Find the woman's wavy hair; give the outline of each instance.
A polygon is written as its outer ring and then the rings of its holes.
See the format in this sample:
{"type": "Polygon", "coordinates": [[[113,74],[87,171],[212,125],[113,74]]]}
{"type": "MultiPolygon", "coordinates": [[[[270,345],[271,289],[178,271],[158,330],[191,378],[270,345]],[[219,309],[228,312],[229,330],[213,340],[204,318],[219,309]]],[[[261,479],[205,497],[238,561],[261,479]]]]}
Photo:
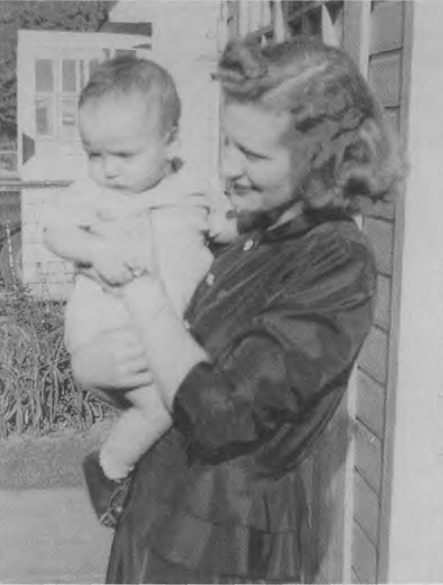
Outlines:
{"type": "Polygon", "coordinates": [[[218,71],[226,103],[254,104],[274,112],[291,112],[296,132],[290,147],[294,157],[294,167],[300,170],[299,185],[300,193],[307,209],[340,209],[353,213],[363,210],[368,202],[380,200],[393,190],[403,173],[403,166],[398,142],[385,118],[383,110],[354,63],[342,50],[328,46],[311,37],[298,37],[290,41],[263,47],[246,39],[228,44],[220,60],[218,71]]]}

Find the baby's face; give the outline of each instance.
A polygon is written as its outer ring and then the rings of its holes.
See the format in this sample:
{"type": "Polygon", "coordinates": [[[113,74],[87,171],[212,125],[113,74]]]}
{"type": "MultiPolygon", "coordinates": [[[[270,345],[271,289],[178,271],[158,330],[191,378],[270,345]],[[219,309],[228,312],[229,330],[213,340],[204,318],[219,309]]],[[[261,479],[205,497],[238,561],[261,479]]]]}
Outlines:
{"type": "Polygon", "coordinates": [[[149,109],[141,96],[136,94],[91,100],[82,106],[79,113],[79,127],[84,147],[89,159],[89,170],[91,178],[101,186],[120,190],[128,194],[140,192],[153,186],[162,178],[171,155],[172,146],[171,139],[161,131],[157,115],[149,109]]]}

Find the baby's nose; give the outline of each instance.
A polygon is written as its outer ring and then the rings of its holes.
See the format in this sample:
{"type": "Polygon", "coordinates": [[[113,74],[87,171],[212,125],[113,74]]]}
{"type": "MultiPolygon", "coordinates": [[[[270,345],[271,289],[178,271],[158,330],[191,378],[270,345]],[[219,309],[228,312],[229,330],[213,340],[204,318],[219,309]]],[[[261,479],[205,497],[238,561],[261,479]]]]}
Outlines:
{"type": "Polygon", "coordinates": [[[116,177],[119,173],[118,164],[118,162],[115,157],[111,156],[106,156],[103,160],[103,170],[105,177],[109,179],[110,178],[116,177]]]}

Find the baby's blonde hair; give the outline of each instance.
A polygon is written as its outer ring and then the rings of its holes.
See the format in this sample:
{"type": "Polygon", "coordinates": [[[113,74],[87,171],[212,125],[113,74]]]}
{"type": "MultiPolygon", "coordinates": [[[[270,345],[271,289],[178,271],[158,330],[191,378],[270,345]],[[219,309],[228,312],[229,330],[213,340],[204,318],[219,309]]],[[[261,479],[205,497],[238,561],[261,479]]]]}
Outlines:
{"type": "Polygon", "coordinates": [[[171,76],[163,67],[152,61],[131,55],[121,55],[100,64],[92,73],[88,82],[81,92],[79,99],[79,108],[83,107],[87,102],[114,96],[127,96],[136,93],[145,100],[148,107],[158,106],[161,128],[165,133],[178,129],[181,112],[181,102],[174,82],[171,76]]]}

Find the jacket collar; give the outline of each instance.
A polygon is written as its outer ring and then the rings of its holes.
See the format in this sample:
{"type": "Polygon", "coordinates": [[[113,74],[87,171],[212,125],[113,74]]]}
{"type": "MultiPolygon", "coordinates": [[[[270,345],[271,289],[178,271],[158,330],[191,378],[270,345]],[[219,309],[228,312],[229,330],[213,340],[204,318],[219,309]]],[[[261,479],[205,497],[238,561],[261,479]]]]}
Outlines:
{"type": "Polygon", "coordinates": [[[352,221],[352,217],[348,214],[340,210],[324,210],[320,211],[316,210],[311,210],[302,212],[295,217],[275,227],[271,227],[259,233],[261,241],[266,242],[274,242],[301,237],[315,227],[323,223],[337,221],[352,221]]]}

